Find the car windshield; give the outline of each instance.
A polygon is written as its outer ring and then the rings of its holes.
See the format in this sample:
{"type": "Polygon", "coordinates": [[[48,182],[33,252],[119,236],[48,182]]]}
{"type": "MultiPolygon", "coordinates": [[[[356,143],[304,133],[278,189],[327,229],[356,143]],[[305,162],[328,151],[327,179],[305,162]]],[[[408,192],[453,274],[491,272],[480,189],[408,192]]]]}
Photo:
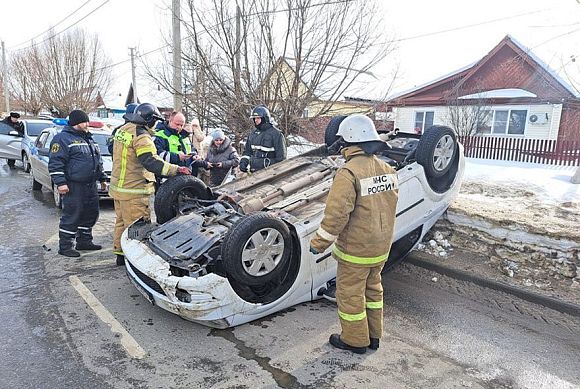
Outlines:
{"type": "Polygon", "coordinates": [[[36,137],[45,129],[51,127],[51,123],[49,122],[44,123],[34,122],[27,122],[26,125],[27,132],[28,136],[35,137],[36,137]]]}
{"type": "Polygon", "coordinates": [[[102,156],[109,156],[110,154],[108,150],[107,141],[109,139],[110,135],[104,134],[93,134],[93,139],[98,145],[102,156]]]}

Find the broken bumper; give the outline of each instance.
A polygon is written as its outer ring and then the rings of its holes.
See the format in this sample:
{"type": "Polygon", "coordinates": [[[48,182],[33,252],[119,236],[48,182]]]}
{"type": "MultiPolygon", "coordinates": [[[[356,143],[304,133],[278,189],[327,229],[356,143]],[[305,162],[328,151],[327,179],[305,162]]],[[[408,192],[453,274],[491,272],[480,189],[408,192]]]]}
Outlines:
{"type": "Polygon", "coordinates": [[[122,247],[125,254],[125,265],[127,274],[130,280],[149,302],[161,308],[191,321],[217,328],[226,328],[258,318],[265,307],[261,304],[254,304],[244,301],[235,293],[227,279],[215,274],[209,274],[195,278],[186,276],[180,277],[171,274],[168,263],[155,253],[145,244],[137,240],[129,239],[126,230],[122,236],[122,247]]]}

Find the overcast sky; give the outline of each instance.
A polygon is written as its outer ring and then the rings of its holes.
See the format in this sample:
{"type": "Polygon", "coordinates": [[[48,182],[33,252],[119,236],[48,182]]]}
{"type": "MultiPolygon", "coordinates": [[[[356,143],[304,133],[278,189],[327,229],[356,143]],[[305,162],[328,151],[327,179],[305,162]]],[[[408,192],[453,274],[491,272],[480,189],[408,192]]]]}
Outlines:
{"type": "MultiPolygon", "coordinates": [[[[374,70],[376,78],[371,80],[368,91],[360,90],[360,98],[378,97],[379,91],[389,81],[394,67],[398,64],[400,70],[392,92],[398,92],[423,84],[476,61],[486,54],[508,33],[561,74],[566,68],[580,88],[580,0],[488,0],[483,2],[442,0],[436,1],[418,0],[380,1],[381,14],[387,29],[399,39],[397,52],[374,70]]],[[[129,47],[136,46],[141,54],[163,45],[162,32],[166,34],[170,25],[170,0],[40,0],[20,0],[5,7],[0,25],[0,39],[5,42],[8,54],[29,44],[29,40],[55,25],[76,9],[85,4],[79,11],[55,27],[55,31],[61,31],[90,13],[87,17],[76,25],[98,34],[105,52],[114,63],[121,63],[114,67],[115,82],[108,96],[125,95],[130,81],[129,47]]],[[[154,93],[155,86],[140,77],[137,82],[143,93],[154,93]]],[[[164,51],[169,61],[171,56],[164,51]]]]}

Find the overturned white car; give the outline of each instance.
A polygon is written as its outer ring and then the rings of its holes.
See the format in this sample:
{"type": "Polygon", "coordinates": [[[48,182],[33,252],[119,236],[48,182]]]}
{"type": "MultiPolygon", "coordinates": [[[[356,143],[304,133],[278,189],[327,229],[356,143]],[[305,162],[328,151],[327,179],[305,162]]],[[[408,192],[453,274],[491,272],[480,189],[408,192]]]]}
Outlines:
{"type": "MultiPolygon", "coordinates": [[[[234,326],[260,318],[299,303],[320,298],[329,281],[336,276],[336,262],[330,258],[330,249],[319,255],[309,253],[309,242],[323,218],[326,197],[336,170],[345,162],[341,156],[329,155],[328,148],[323,147],[284,161],[244,178],[210,189],[199,180],[189,176],[180,176],[169,179],[161,187],[154,201],[158,224],[137,221],[123,233],[122,242],[128,276],[133,283],[151,303],[191,321],[219,328],[234,326]]],[[[399,196],[394,242],[385,269],[392,267],[410,252],[448,207],[459,191],[464,168],[463,147],[457,143],[454,131],[445,126],[433,126],[422,135],[398,134],[387,141],[392,147],[379,156],[398,170],[399,196]]],[[[335,117],[326,128],[326,146],[335,142],[338,126],[344,117],[335,117]]]]}

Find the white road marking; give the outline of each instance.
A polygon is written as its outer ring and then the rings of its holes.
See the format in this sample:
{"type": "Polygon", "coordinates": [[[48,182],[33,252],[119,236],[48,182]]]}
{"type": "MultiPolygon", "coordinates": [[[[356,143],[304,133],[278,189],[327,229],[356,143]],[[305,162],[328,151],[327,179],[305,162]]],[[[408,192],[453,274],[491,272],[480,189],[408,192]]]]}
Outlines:
{"type": "Polygon", "coordinates": [[[141,359],[145,357],[147,353],[124,328],[104,306],[100,302],[82,282],[77,276],[70,276],[69,280],[75,289],[85,301],[88,305],[104,323],[109,325],[112,332],[120,335],[121,343],[131,357],[137,359],[141,359]]]}

